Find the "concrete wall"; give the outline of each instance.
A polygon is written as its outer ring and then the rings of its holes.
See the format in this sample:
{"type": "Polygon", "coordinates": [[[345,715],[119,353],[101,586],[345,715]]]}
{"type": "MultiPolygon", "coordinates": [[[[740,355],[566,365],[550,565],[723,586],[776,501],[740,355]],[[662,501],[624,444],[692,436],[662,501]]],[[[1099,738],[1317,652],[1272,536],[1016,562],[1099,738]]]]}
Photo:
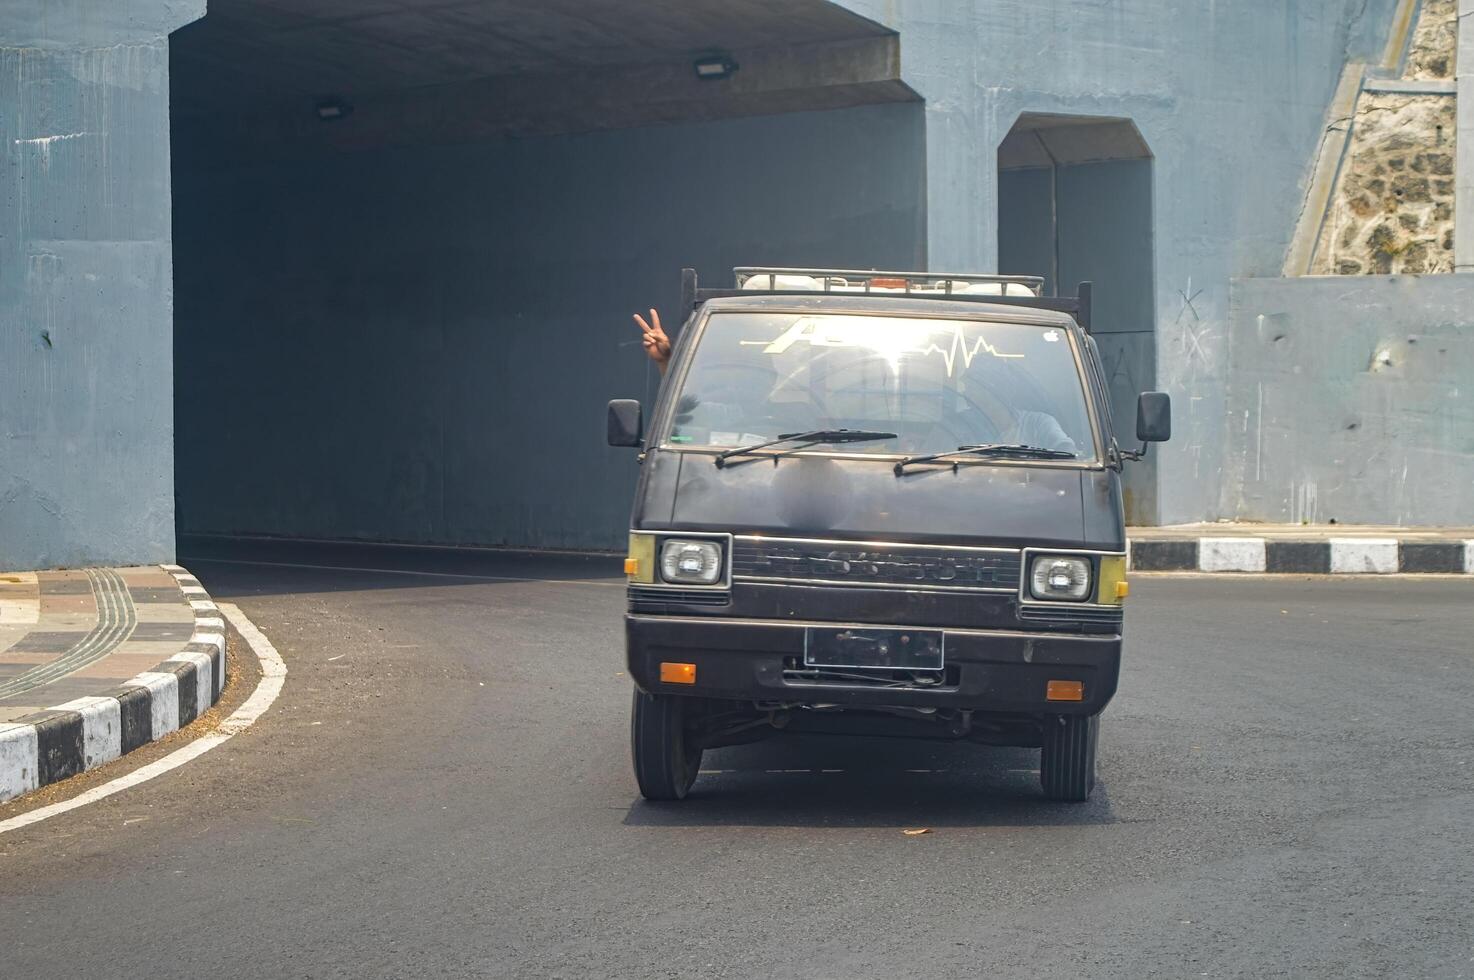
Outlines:
{"type": "Polygon", "coordinates": [[[842,0],[845,6],[901,31],[903,79],[927,99],[928,246],[933,267],[990,270],[996,262],[997,196],[996,150],[1019,114],[1026,111],[1122,116],[1133,119],[1155,156],[1156,288],[1156,381],[1175,397],[1175,436],[1159,453],[1162,522],[1217,517],[1225,460],[1225,367],[1229,278],[1275,274],[1280,269],[1325,111],[1343,63],[1381,49],[1389,27],[1394,0],[1338,0],[1296,4],[1267,0],[1226,3],[1184,3],[1174,0],[1039,3],[1029,0],[959,3],[942,0],[842,0]]]}
{"type": "Polygon", "coordinates": [[[1228,517],[1258,521],[1468,525],[1474,518],[1474,277],[1449,275],[1235,280],[1231,287],[1227,454],[1220,509],[1228,517]]]}
{"type": "MultiPolygon", "coordinates": [[[[654,397],[658,378],[647,365],[629,314],[656,304],[673,320],[682,265],[694,265],[704,277],[726,284],[733,265],[754,263],[918,267],[925,261],[923,111],[912,104],[453,146],[332,154],[256,167],[195,155],[207,144],[176,132],[176,357],[224,378],[223,398],[177,420],[180,531],[572,548],[620,546],[635,472],[634,454],[603,446],[604,403],[613,396],[654,397]],[[217,448],[229,450],[233,464],[216,463],[217,448]]],[[[192,373],[180,371],[178,399],[203,403],[192,373]]]]}
{"type": "Polygon", "coordinates": [[[6,4],[0,15],[0,335],[0,569],[171,560],[174,550],[171,327],[170,208],[167,32],[204,13],[204,0],[47,0],[43,3],[6,4]]]}

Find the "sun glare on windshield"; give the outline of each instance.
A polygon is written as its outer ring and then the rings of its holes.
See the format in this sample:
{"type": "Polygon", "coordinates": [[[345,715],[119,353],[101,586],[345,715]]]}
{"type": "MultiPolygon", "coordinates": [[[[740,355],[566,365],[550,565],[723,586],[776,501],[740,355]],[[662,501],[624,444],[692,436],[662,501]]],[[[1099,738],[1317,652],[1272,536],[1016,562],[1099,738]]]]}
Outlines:
{"type": "Polygon", "coordinates": [[[676,447],[727,449],[769,441],[787,433],[844,429],[895,432],[897,438],[844,446],[844,452],[876,455],[942,452],[967,444],[1014,442],[1094,458],[1094,443],[1074,352],[1066,330],[1041,325],[937,318],[758,312],[718,312],[709,317],[683,382],[665,442],[676,447]]]}
{"type": "Polygon", "coordinates": [[[1004,353],[989,342],[986,336],[967,337],[968,327],[977,325],[958,321],[947,325],[945,321],[864,316],[805,316],[799,318],[779,336],[768,342],[743,340],[742,346],[762,346],[764,354],[777,355],[800,343],[815,347],[842,348],[862,348],[882,358],[893,371],[898,371],[905,355],[925,356],[939,355],[945,364],[947,377],[953,377],[959,361],[964,368],[971,366],[973,359],[982,354],[1003,358],[1023,358],[1023,353],[1004,353]]]}

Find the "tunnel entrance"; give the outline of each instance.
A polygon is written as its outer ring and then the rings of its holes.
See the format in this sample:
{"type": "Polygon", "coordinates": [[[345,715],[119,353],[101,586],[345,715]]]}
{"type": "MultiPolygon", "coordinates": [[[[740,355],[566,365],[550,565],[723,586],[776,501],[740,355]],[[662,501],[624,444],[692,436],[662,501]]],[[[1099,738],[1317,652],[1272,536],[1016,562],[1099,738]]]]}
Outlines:
{"type": "Polygon", "coordinates": [[[659,379],[644,361],[630,315],[656,305],[675,323],[681,266],[717,282],[740,264],[924,267],[924,129],[918,97],[900,81],[895,34],[822,0],[580,0],[556,4],[521,0],[211,0],[208,16],[171,36],[175,297],[177,521],[181,536],[250,536],[553,548],[619,548],[624,541],[635,462],[603,444],[603,405],[611,396],[653,399],[659,379]]]}
{"type": "MultiPolygon", "coordinates": [[[[1022,114],[998,148],[998,249],[1000,273],[1043,275],[1047,294],[1072,293],[1080,281],[1094,282],[1092,331],[1105,366],[1115,428],[1123,443],[1134,442],[1137,393],[1155,388],[1155,338],[1152,155],[1146,143],[1130,119],[1027,113],[1022,114]]],[[[1145,461],[1128,466],[1123,474],[1127,521],[1131,524],[1158,524],[1156,465],[1151,453],[1145,461]]]]}

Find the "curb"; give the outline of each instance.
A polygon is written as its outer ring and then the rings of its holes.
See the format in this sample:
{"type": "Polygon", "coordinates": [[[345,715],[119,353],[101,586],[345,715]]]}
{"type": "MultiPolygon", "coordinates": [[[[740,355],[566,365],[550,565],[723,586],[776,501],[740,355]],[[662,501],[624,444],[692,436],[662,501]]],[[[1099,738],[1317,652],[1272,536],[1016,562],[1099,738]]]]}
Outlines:
{"type": "Polygon", "coordinates": [[[209,709],[220,696],[224,681],[226,662],[224,620],[218,608],[196,578],[179,565],[161,565],[174,579],[194,611],[194,632],[182,649],[150,671],[143,672],[111,691],[70,701],[0,726],[0,803],[103,764],[187,725],[209,709]]]}
{"type": "Polygon", "coordinates": [[[1139,571],[1222,572],[1311,574],[1396,574],[1400,573],[1474,575],[1474,540],[1432,541],[1417,539],[1351,537],[1305,540],[1237,536],[1169,539],[1163,538],[1139,538],[1128,541],[1128,568],[1139,571]]]}

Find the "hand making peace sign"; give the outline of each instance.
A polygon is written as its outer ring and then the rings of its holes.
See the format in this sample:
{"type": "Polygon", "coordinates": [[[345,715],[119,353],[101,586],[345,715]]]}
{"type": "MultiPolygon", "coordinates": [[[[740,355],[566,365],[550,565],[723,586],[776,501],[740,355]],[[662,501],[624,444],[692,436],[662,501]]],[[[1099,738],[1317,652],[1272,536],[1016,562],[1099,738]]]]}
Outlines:
{"type": "Polygon", "coordinates": [[[658,312],[651,308],[649,322],[639,314],[634,314],[633,318],[643,332],[642,342],[646,353],[657,365],[662,375],[666,372],[671,354],[671,343],[663,330],[658,312]]]}

